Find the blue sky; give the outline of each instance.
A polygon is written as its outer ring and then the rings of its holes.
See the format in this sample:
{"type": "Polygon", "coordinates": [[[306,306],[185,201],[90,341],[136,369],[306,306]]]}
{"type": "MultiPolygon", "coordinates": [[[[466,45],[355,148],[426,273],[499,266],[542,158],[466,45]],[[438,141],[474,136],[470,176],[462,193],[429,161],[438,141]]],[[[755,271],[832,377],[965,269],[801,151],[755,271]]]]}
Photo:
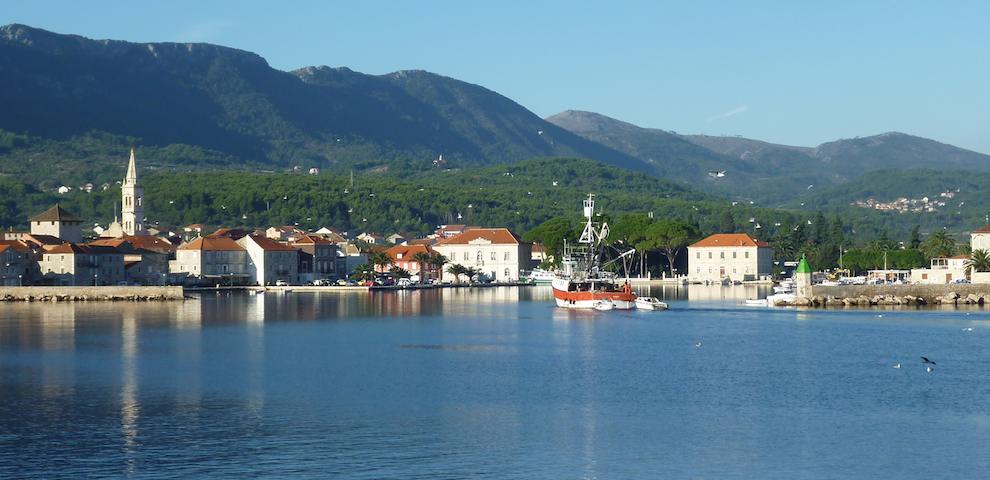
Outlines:
{"type": "Polygon", "coordinates": [[[594,3],[502,1],[220,2],[195,1],[103,2],[54,1],[3,2],[0,23],[23,23],[64,33],[137,41],[204,41],[258,52],[275,68],[289,70],[310,65],[344,66],[375,75],[402,69],[424,69],[485,86],[516,101],[543,117],[569,108],[595,111],[643,126],[692,133],[741,135],[781,143],[803,145],[897,130],[990,154],[990,26],[990,1],[766,1],[598,2],[594,3]]]}

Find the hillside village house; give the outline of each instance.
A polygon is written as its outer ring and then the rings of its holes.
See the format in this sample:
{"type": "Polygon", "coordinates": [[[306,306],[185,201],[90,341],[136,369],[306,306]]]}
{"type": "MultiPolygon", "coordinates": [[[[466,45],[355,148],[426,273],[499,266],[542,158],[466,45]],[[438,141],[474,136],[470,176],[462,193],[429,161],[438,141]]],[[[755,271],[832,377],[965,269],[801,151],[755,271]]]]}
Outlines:
{"type": "Polygon", "coordinates": [[[380,244],[384,243],[385,239],[382,235],[375,233],[364,232],[357,236],[356,239],[372,245],[380,244]]]}
{"type": "Polygon", "coordinates": [[[298,281],[304,283],[319,280],[336,280],[346,276],[346,259],[338,254],[339,247],[334,241],[315,235],[303,235],[290,244],[298,251],[298,281]]]}
{"type": "Polygon", "coordinates": [[[252,276],[253,283],[262,286],[275,284],[279,280],[289,283],[296,283],[298,273],[298,251],[292,246],[278,242],[264,236],[256,235],[248,235],[235,242],[245,249],[250,261],[248,271],[252,276]]]}
{"type": "MultiPolygon", "coordinates": [[[[386,250],[386,254],[390,257],[394,265],[399,267],[409,272],[414,281],[438,280],[441,277],[438,268],[428,264],[420,264],[414,257],[419,253],[432,254],[433,250],[429,247],[424,245],[397,245],[386,250]]],[[[387,266],[383,267],[378,267],[378,271],[383,272],[388,270],[387,266]]]]}
{"type": "Polygon", "coordinates": [[[748,281],[766,277],[772,275],[773,259],[773,251],[767,243],[754,239],[745,233],[732,233],[730,234],[715,234],[688,246],[688,278],[690,282],[748,281]]]}
{"type": "MultiPolygon", "coordinates": [[[[532,264],[531,243],[522,241],[519,236],[505,228],[470,228],[457,235],[440,240],[433,248],[438,252],[446,256],[450,263],[478,269],[492,281],[519,281],[522,272],[531,268],[532,264]]],[[[445,270],[442,274],[443,281],[457,281],[455,277],[445,270]]]]}
{"type": "Polygon", "coordinates": [[[5,286],[19,286],[31,281],[31,276],[32,252],[29,246],[23,242],[11,240],[0,241],[0,285],[5,286]]]}
{"type": "Polygon", "coordinates": [[[169,270],[172,275],[186,277],[187,283],[197,283],[206,285],[221,284],[239,285],[246,284],[254,277],[248,252],[234,240],[228,237],[200,237],[179,246],[176,251],[176,259],[169,262],[169,270]]]}
{"type": "Polygon", "coordinates": [[[929,268],[913,269],[910,272],[910,278],[913,283],[926,284],[947,284],[960,279],[967,279],[969,275],[967,264],[970,256],[964,255],[958,255],[953,257],[943,258],[933,258],[929,268]]]}
{"type": "Polygon", "coordinates": [[[124,255],[117,248],[95,245],[84,245],[65,243],[44,251],[40,265],[40,272],[46,283],[63,286],[110,285],[117,285],[126,282],[124,266],[124,255]]]}
{"type": "Polygon", "coordinates": [[[32,235],[45,235],[55,237],[66,242],[77,243],[82,243],[82,220],[74,215],[63,209],[57,203],[55,206],[29,219],[30,223],[30,231],[32,235]]]}
{"type": "Polygon", "coordinates": [[[277,227],[270,227],[265,232],[265,237],[278,241],[293,241],[297,238],[306,234],[305,231],[299,229],[299,228],[291,226],[281,226],[277,227]]]}

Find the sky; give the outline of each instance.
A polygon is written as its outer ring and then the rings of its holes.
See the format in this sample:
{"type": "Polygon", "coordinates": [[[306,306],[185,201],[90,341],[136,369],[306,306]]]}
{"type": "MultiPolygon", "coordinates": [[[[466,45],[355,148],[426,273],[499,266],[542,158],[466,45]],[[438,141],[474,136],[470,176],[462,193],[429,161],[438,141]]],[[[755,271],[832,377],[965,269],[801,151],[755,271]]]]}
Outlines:
{"type": "Polygon", "coordinates": [[[289,70],[312,65],[345,66],[364,73],[381,74],[404,69],[422,69],[481,85],[504,95],[544,117],[569,109],[594,111],[641,126],[690,133],[745,136],[778,143],[812,146],[831,140],[899,131],[990,154],[990,14],[990,1],[721,1],[649,1],[603,2],[555,1],[365,1],[355,2],[315,1],[268,2],[250,1],[0,1],[0,24],[21,23],[62,33],[141,42],[165,41],[214,43],[259,53],[275,68],[289,70]]]}

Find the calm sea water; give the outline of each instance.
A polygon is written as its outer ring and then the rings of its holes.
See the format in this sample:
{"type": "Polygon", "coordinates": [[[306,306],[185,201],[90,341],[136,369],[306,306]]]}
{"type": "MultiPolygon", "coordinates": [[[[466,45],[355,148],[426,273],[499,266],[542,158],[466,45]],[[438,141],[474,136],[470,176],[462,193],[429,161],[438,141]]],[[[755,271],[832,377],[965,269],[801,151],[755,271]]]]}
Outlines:
{"type": "Polygon", "coordinates": [[[810,311],[755,309],[738,305],[754,290],[708,289],[653,291],[671,301],[670,312],[571,312],[554,309],[546,287],[340,294],[205,295],[181,304],[0,304],[0,478],[94,477],[547,478],[987,478],[990,474],[990,315],[985,310],[882,310],[810,311]],[[924,371],[921,354],[938,362],[933,373],[924,371]]]}

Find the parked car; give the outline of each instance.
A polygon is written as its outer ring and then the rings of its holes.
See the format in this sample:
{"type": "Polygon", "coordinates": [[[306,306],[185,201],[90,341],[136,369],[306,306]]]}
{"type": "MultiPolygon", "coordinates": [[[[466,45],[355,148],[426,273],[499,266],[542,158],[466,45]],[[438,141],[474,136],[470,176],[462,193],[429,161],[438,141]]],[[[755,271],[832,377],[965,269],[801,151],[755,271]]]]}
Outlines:
{"type": "Polygon", "coordinates": [[[284,280],[283,280],[280,279],[275,282],[275,286],[287,286],[290,284],[284,280]]]}
{"type": "Polygon", "coordinates": [[[413,282],[408,278],[400,278],[396,283],[397,286],[403,287],[407,287],[413,284],[413,282]]]}

